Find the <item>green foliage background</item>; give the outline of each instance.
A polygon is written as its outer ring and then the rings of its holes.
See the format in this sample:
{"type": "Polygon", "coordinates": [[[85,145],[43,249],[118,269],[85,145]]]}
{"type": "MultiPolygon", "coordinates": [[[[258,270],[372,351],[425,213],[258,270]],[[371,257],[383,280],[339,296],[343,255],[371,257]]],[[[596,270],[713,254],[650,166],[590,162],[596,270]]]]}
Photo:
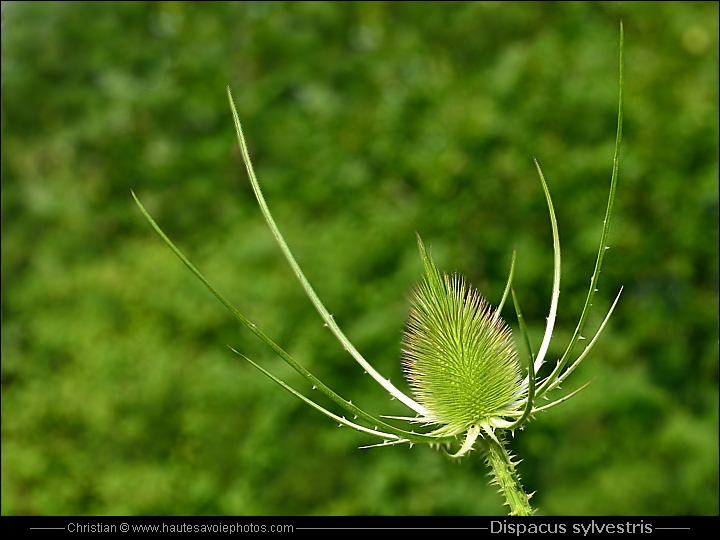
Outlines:
{"type": "Polygon", "coordinates": [[[555,200],[564,255],[559,321],[549,359],[560,356],[576,323],[594,262],[610,177],[616,117],[619,19],[626,28],[626,126],[616,212],[591,327],[595,329],[621,285],[626,289],[605,335],[563,392],[596,378],[585,392],[540,417],[512,441],[524,484],[541,514],[718,514],[718,4],[714,3],[4,3],[2,42],[2,514],[500,514],[506,512],[476,453],[458,464],[425,447],[358,450],[374,440],[333,424],[263,377],[226,348],[229,343],[310,394],[308,386],[231,318],[153,233],[129,197],[133,188],[164,229],[222,292],[291,354],[345,396],[376,414],[406,414],[341,350],[310,305],[264,225],[242,166],[224,88],[231,85],[267,200],[307,276],[347,334],[381,372],[403,386],[398,349],[410,289],[422,274],[413,232],[420,231],[442,269],[460,271],[495,304],[500,299],[514,243],[519,247],[516,286],[537,348],[549,304],[552,256],[549,217],[531,158],[539,157],[555,200]]]}

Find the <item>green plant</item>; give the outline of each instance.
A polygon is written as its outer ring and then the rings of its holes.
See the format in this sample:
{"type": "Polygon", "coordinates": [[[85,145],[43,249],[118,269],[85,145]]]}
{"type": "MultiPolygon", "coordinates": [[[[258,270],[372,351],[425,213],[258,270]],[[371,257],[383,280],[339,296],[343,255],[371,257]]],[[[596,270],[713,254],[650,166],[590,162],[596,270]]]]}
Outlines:
{"type": "Polygon", "coordinates": [[[536,403],[558,387],[576,369],[595,344],[619,300],[621,289],[597,331],[577,358],[571,363],[572,354],[579,341],[585,339],[582,334],[597,286],[604,257],[618,178],[619,150],[622,136],[624,70],[624,33],[620,24],[619,103],[615,150],[608,201],[596,262],[589,289],[579,321],[565,352],[548,377],[538,380],[554,330],[559,296],[561,257],[557,220],[549,190],[537,159],[535,163],[548,206],[553,238],[554,265],[551,303],[545,331],[537,356],[533,353],[525,323],[512,285],[515,263],[515,251],[512,257],[508,279],[501,301],[495,310],[491,309],[483,297],[460,276],[441,273],[418,234],[417,241],[425,272],[424,280],[413,290],[408,326],[403,342],[405,371],[416,398],[412,399],[376,371],[357,350],[336,323],[307,280],[277,226],[267,205],[254,172],[235,105],[228,87],[228,97],[234,120],[239,144],[252,187],[265,220],[298,279],[327,326],[353,358],[386,390],[415,413],[414,417],[375,417],[340,396],[302,366],[228,302],[204,277],[164,233],[133,193],[133,197],[146,218],[175,254],[235,317],[313,386],[352,416],[352,420],[335,414],[302,394],[239,352],[231,349],[264,374],[301,400],[340,424],[381,439],[377,446],[425,443],[446,449],[464,433],[464,441],[452,457],[464,457],[477,443],[484,453],[499,487],[513,515],[532,515],[529,497],[522,488],[513,458],[506,449],[504,432],[522,428],[534,414],[563,402],[583,389],[589,382],[568,395],[542,406],[536,403]],[[509,294],[512,298],[520,329],[530,356],[526,376],[522,379],[520,366],[510,330],[499,316],[509,294]],[[430,430],[401,429],[380,418],[400,420],[435,427],[430,430]]]}

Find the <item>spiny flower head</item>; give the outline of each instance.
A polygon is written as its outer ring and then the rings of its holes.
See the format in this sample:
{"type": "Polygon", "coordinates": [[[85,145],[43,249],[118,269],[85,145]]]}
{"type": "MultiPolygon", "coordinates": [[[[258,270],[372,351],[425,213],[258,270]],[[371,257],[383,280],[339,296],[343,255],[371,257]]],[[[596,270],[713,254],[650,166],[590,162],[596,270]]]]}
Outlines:
{"type": "Polygon", "coordinates": [[[410,298],[410,310],[403,342],[403,361],[405,372],[417,401],[428,410],[425,420],[440,426],[442,433],[448,435],[464,433],[473,425],[492,423],[491,420],[516,411],[522,392],[521,370],[510,329],[475,288],[468,285],[461,275],[440,273],[418,234],[418,245],[425,269],[425,276],[412,292],[410,298]]]}

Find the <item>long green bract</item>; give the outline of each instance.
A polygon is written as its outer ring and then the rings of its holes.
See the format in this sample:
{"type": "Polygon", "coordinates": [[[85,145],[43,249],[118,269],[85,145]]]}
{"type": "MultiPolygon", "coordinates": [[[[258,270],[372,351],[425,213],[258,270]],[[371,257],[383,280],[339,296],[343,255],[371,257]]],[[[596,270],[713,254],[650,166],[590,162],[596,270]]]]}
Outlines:
{"type": "Polygon", "coordinates": [[[534,160],[540,178],[548,207],[550,216],[553,240],[553,252],[554,256],[551,304],[547,321],[546,330],[534,364],[534,373],[538,373],[544,361],[552,335],[556,318],[560,288],[561,260],[561,254],[558,227],[554,208],[548,187],[537,159],[534,160]]]}
{"type": "Polygon", "coordinates": [[[514,289],[512,289],[512,298],[520,330],[525,342],[528,352],[529,357],[528,362],[528,379],[527,394],[525,398],[525,407],[521,416],[506,428],[511,429],[522,426],[533,410],[533,405],[535,396],[536,384],[536,374],[534,370],[534,357],[527,329],[514,289]]]}
{"type": "MultiPolygon", "coordinates": [[[[624,33],[622,20],[620,26],[619,79],[619,98],[616,137],[610,190],[608,200],[595,267],[592,275],[589,289],[578,324],[574,332],[568,347],[551,374],[538,389],[537,397],[541,397],[552,388],[556,387],[555,381],[567,364],[578,341],[583,338],[581,336],[596,289],[604,258],[605,252],[608,248],[607,241],[611,217],[617,188],[620,147],[622,139],[622,130],[624,106],[624,33]]],[[[608,319],[619,297],[620,292],[613,305],[596,335],[586,348],[582,356],[589,351],[608,319]]]]}
{"type": "Polygon", "coordinates": [[[336,323],[334,319],[322,303],[297,263],[274,220],[266,203],[255,174],[244,137],[243,131],[229,86],[227,91],[236,129],[238,141],[255,196],[257,200],[264,218],[277,242],[306,293],[328,327],[354,359],[384,388],[394,397],[422,416],[429,414],[426,409],[398,389],[387,379],[383,378],[355,348],[336,323]]]}

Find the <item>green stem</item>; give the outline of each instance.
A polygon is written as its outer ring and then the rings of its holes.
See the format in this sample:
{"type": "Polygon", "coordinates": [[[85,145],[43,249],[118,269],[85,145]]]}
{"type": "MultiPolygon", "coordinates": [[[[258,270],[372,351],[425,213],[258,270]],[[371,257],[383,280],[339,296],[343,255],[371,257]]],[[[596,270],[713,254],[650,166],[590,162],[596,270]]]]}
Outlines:
{"type": "Polygon", "coordinates": [[[493,483],[499,486],[500,490],[506,499],[506,503],[511,509],[510,515],[523,516],[533,516],[533,510],[529,503],[530,496],[525,493],[515,468],[518,462],[513,462],[512,457],[508,452],[502,439],[495,439],[491,437],[484,437],[479,439],[480,445],[485,454],[487,463],[491,467],[494,478],[493,483]]]}

